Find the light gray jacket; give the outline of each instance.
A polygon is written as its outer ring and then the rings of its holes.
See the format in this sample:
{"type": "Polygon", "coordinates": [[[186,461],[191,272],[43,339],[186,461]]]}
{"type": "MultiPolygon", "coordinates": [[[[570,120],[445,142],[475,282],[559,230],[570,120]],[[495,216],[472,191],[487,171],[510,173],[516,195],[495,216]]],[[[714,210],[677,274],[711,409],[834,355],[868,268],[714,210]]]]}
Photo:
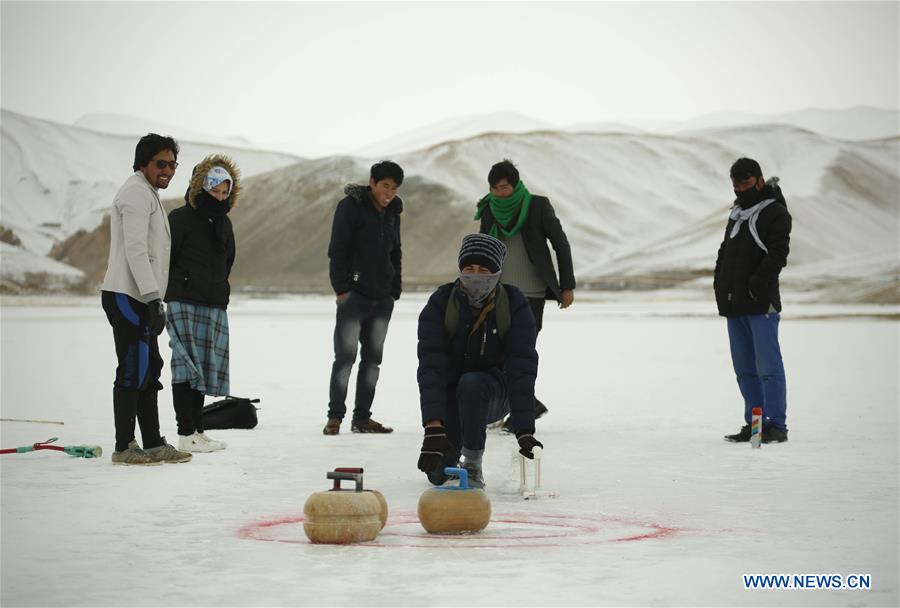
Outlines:
{"type": "Polygon", "coordinates": [[[138,171],[127,179],[114,198],[110,222],[111,238],[107,271],[101,289],[107,291],[126,294],[142,302],[148,302],[156,298],[164,298],[168,282],[171,244],[170,229],[167,216],[161,204],[157,189],[150,185],[142,172],[138,171]]]}

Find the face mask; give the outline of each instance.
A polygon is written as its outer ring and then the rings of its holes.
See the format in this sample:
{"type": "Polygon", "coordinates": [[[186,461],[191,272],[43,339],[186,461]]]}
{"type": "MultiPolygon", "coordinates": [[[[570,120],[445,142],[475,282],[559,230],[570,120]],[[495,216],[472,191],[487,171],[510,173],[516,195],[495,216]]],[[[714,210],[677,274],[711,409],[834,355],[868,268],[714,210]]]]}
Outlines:
{"type": "Polygon", "coordinates": [[[501,272],[491,274],[460,274],[460,282],[464,293],[470,306],[478,309],[482,308],[489,296],[494,290],[499,280],[501,272]]]}
{"type": "Polygon", "coordinates": [[[735,191],[736,201],[742,208],[747,208],[755,204],[761,200],[761,192],[756,189],[755,185],[742,192],[735,191]]]}
{"type": "Polygon", "coordinates": [[[196,200],[198,210],[206,211],[211,214],[222,214],[226,213],[230,210],[228,200],[220,201],[204,190],[201,190],[196,200]]]}

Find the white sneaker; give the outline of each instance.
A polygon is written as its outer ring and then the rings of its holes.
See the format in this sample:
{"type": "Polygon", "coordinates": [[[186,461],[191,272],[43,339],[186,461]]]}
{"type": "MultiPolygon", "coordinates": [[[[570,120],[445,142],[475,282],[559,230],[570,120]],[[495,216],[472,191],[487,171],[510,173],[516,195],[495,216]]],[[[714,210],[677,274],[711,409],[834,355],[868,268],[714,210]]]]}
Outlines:
{"type": "Polygon", "coordinates": [[[212,438],[205,434],[205,431],[200,433],[195,433],[204,441],[205,441],[209,448],[209,451],[214,451],[226,449],[227,445],[225,442],[212,439],[212,438]]]}
{"type": "Polygon", "coordinates": [[[211,452],[221,448],[214,447],[210,446],[209,442],[205,440],[203,435],[196,432],[188,436],[183,436],[179,435],[178,448],[180,451],[193,452],[211,452]]]}

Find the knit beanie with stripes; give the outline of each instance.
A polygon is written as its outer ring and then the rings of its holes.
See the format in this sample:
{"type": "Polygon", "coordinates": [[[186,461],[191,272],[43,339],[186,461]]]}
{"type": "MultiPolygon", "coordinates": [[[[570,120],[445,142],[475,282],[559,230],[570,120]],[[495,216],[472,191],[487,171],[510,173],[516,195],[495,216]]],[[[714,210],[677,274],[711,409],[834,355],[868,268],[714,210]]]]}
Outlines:
{"type": "Polygon", "coordinates": [[[467,266],[476,264],[487,268],[493,273],[499,272],[506,256],[506,246],[498,239],[486,234],[467,234],[463,239],[458,258],[458,263],[460,271],[467,266]]]}

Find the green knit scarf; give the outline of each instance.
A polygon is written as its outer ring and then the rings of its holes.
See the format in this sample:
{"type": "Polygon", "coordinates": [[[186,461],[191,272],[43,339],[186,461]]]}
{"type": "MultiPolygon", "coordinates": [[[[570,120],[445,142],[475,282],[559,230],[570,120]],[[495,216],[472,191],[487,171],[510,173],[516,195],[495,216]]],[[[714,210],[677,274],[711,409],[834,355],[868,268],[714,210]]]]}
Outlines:
{"type": "Polygon", "coordinates": [[[523,181],[519,180],[510,197],[500,198],[489,193],[479,201],[474,219],[479,220],[483,213],[485,207],[489,205],[495,221],[489,233],[493,237],[500,238],[499,233],[507,238],[512,237],[521,229],[526,220],[532,196],[525,186],[523,181]]]}

